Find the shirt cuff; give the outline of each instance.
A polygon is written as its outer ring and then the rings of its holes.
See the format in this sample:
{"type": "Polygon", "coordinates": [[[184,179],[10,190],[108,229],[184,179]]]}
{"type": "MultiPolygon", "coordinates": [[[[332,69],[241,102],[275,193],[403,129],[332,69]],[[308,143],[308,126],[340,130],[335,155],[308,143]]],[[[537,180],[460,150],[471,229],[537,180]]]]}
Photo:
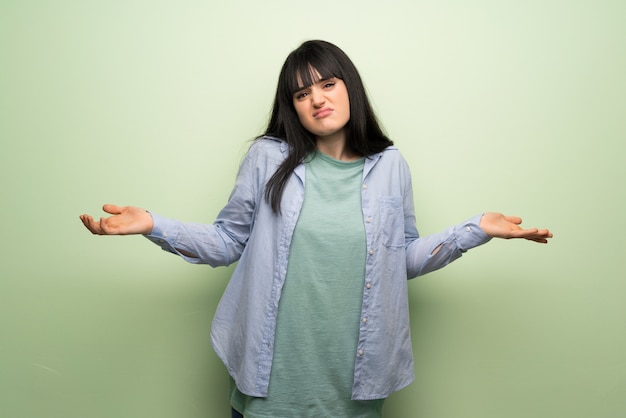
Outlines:
{"type": "Polygon", "coordinates": [[[179,224],[179,222],[175,220],[166,218],[160,215],[150,212],[149,212],[153,220],[153,228],[150,234],[144,235],[147,239],[160,246],[163,250],[176,254],[180,253],[174,249],[173,244],[177,235],[177,231],[179,224]]]}
{"type": "Polygon", "coordinates": [[[491,237],[486,234],[479,225],[481,219],[484,214],[479,214],[456,226],[454,231],[457,243],[457,244],[463,253],[470,249],[486,243],[490,241],[491,237]]]}

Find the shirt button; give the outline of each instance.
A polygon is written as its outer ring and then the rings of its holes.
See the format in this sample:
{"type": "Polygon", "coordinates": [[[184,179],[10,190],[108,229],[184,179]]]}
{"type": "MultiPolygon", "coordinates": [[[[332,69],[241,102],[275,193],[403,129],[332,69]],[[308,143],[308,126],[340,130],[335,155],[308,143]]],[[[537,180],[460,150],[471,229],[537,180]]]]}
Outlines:
{"type": "Polygon", "coordinates": [[[470,232],[470,230],[471,230],[469,226],[466,226],[465,228],[466,232],[470,232]]]}
{"type": "Polygon", "coordinates": [[[369,255],[373,255],[374,253],[373,249],[370,249],[368,252],[369,255]]]}
{"type": "Polygon", "coordinates": [[[367,185],[365,184],[363,184],[362,187],[362,189],[365,189],[363,190],[367,189],[367,185]]]}
{"type": "Polygon", "coordinates": [[[369,289],[372,287],[371,283],[369,282],[366,284],[366,288],[369,289]]]}
{"type": "Polygon", "coordinates": [[[366,322],[367,324],[367,320],[368,321],[366,317],[365,317],[360,321],[365,324],[366,322]]]}
{"type": "Polygon", "coordinates": [[[358,349],[358,354],[359,356],[363,356],[364,354],[364,352],[361,348],[359,351],[358,349]]]}
{"type": "Polygon", "coordinates": [[[371,217],[366,217],[365,220],[367,223],[370,223],[372,219],[371,217]]]}

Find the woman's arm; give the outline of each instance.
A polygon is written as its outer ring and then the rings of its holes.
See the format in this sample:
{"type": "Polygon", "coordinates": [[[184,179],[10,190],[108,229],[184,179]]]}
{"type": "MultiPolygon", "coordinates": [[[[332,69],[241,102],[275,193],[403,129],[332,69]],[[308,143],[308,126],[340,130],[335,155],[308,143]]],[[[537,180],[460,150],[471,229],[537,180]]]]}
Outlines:
{"type": "Polygon", "coordinates": [[[168,252],[180,255],[188,262],[206,264],[213,266],[228,265],[238,260],[249,238],[256,209],[262,195],[260,189],[264,184],[264,178],[260,179],[259,175],[267,172],[259,167],[268,167],[268,153],[280,149],[272,142],[273,147],[263,146],[264,141],[255,141],[240,166],[233,189],[227,203],[212,224],[203,224],[184,222],[166,218],[138,207],[130,206],[104,205],[103,210],[112,216],[96,219],[86,213],[79,217],[89,232],[99,235],[120,235],[141,234],[168,252]]]}

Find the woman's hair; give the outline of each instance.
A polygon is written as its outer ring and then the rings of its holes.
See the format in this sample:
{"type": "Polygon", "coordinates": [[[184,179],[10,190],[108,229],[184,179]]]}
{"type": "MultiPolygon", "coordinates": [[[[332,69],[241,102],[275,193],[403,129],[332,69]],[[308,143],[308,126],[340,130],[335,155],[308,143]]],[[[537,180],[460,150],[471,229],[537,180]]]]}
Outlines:
{"type": "Polygon", "coordinates": [[[361,78],[355,66],[346,54],[339,48],[331,43],[319,40],[311,40],[304,43],[289,54],[280,72],[273,108],[265,135],[277,137],[285,140],[289,146],[288,156],[281,164],[266,185],[265,196],[274,211],[278,214],[285,184],[296,167],[310,154],[316,150],[315,136],[304,128],[300,122],[293,103],[294,93],[319,81],[335,77],[341,79],[346,86],[350,105],[350,118],[345,127],[347,146],[350,150],[360,155],[367,156],[380,152],[393,143],[383,132],[370,104],[361,78]]]}

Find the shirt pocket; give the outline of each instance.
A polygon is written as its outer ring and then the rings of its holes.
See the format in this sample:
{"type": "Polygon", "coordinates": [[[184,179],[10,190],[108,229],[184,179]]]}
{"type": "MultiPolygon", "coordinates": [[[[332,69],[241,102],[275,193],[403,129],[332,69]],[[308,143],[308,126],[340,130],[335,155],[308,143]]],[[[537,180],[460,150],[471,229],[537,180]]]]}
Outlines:
{"type": "Polygon", "coordinates": [[[388,247],[392,248],[405,247],[404,223],[404,219],[402,199],[400,196],[381,196],[378,200],[380,215],[380,229],[383,244],[388,247]]]}

